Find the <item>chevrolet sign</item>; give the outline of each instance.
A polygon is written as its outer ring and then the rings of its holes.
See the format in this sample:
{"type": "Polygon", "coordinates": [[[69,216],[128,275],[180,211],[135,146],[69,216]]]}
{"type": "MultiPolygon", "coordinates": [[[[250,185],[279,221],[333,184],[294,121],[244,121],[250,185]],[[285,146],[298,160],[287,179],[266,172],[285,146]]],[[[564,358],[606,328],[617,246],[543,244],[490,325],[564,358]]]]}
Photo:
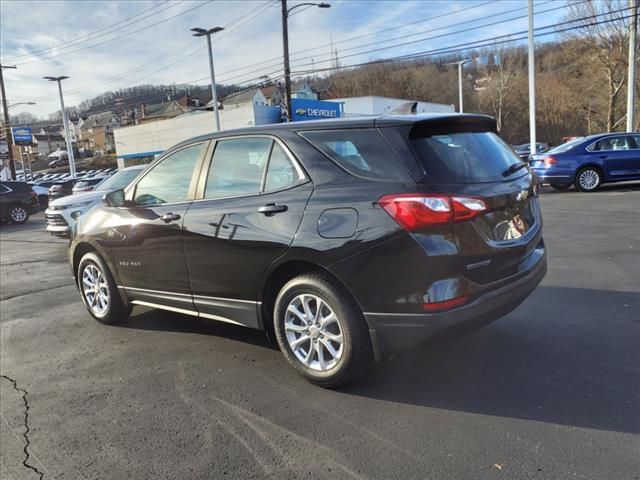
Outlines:
{"type": "Polygon", "coordinates": [[[337,118],[341,117],[341,103],[326,101],[299,99],[292,99],[293,121],[318,120],[318,119],[337,118]]]}

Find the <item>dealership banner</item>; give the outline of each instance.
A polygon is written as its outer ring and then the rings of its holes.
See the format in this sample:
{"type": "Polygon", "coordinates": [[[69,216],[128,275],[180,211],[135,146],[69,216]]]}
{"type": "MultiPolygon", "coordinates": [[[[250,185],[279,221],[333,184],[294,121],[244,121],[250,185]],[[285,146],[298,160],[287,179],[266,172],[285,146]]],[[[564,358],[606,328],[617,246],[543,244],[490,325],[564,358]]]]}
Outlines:
{"type": "Polygon", "coordinates": [[[341,117],[341,108],[342,104],[337,102],[302,99],[293,98],[292,101],[292,121],[300,121],[326,119],[337,118],[341,117]]]}
{"type": "Polygon", "coordinates": [[[16,145],[31,145],[33,142],[32,130],[31,127],[13,127],[12,131],[14,143],[16,145]]]}

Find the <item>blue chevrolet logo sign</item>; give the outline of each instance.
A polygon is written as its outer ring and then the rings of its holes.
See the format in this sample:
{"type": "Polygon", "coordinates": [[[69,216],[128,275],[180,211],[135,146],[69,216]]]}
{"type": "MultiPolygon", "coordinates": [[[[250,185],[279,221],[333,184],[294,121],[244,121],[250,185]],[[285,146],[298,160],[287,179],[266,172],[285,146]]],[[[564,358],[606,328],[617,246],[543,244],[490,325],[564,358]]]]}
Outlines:
{"type": "Polygon", "coordinates": [[[292,120],[295,121],[313,120],[324,119],[337,118],[341,117],[341,104],[336,102],[301,99],[292,99],[292,113],[293,111],[292,120]]]}

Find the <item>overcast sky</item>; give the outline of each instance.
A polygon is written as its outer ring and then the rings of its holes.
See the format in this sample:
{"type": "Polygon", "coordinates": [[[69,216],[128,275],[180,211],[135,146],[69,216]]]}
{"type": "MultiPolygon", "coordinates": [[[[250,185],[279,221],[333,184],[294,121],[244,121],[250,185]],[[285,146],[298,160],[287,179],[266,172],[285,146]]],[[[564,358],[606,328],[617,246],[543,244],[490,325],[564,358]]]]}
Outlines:
{"type": "MultiPolygon", "coordinates": [[[[47,115],[59,107],[56,85],[41,77],[65,75],[71,77],[63,83],[66,104],[70,106],[103,92],[139,84],[208,83],[208,65],[205,39],[190,36],[190,27],[226,26],[226,31],[216,34],[214,48],[217,83],[246,82],[266,74],[275,77],[282,74],[282,52],[280,2],[272,0],[145,0],[95,1],[91,0],[41,1],[1,0],[0,5],[0,59],[4,65],[18,65],[18,70],[3,70],[9,103],[36,101],[36,106],[16,106],[12,113],[27,111],[37,115],[47,115]]],[[[330,44],[332,40],[343,65],[455,46],[463,43],[526,30],[527,0],[396,0],[329,0],[331,9],[301,7],[293,11],[289,23],[293,71],[305,71],[319,68],[331,66],[330,44]],[[503,22],[457,34],[461,29],[468,29],[495,22],[503,22]],[[407,45],[384,48],[405,42],[414,42],[407,45]]],[[[536,27],[551,24],[565,16],[565,0],[536,0],[536,27]]],[[[303,2],[289,0],[289,8],[303,2]]]]}

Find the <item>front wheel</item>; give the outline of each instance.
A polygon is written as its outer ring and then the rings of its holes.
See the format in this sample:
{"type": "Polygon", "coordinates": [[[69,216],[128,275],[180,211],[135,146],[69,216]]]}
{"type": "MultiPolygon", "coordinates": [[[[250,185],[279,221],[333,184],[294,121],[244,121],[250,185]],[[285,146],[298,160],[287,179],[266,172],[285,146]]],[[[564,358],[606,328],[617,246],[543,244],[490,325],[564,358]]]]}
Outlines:
{"type": "Polygon", "coordinates": [[[105,324],[114,324],[127,318],[131,311],[131,305],[125,305],[121,298],[114,280],[108,268],[103,260],[92,251],[84,255],[79,263],[77,277],[78,285],[83,302],[91,315],[97,320],[105,324]]]}
{"type": "Polygon", "coordinates": [[[365,373],[372,361],[372,352],[368,333],[364,319],[358,307],[351,298],[324,275],[314,274],[296,277],[287,283],[281,290],[275,302],[274,321],[276,337],[281,350],[289,363],[306,378],[317,385],[328,388],[337,388],[352,382],[365,373]]]}
{"type": "Polygon", "coordinates": [[[575,183],[576,188],[583,192],[591,192],[596,190],[600,186],[602,179],[600,171],[598,169],[591,167],[586,167],[578,172],[575,183]]]}
{"type": "Polygon", "coordinates": [[[25,207],[21,205],[16,205],[11,207],[10,212],[10,218],[12,223],[17,224],[21,224],[25,223],[28,219],[29,215],[25,207]]]}

